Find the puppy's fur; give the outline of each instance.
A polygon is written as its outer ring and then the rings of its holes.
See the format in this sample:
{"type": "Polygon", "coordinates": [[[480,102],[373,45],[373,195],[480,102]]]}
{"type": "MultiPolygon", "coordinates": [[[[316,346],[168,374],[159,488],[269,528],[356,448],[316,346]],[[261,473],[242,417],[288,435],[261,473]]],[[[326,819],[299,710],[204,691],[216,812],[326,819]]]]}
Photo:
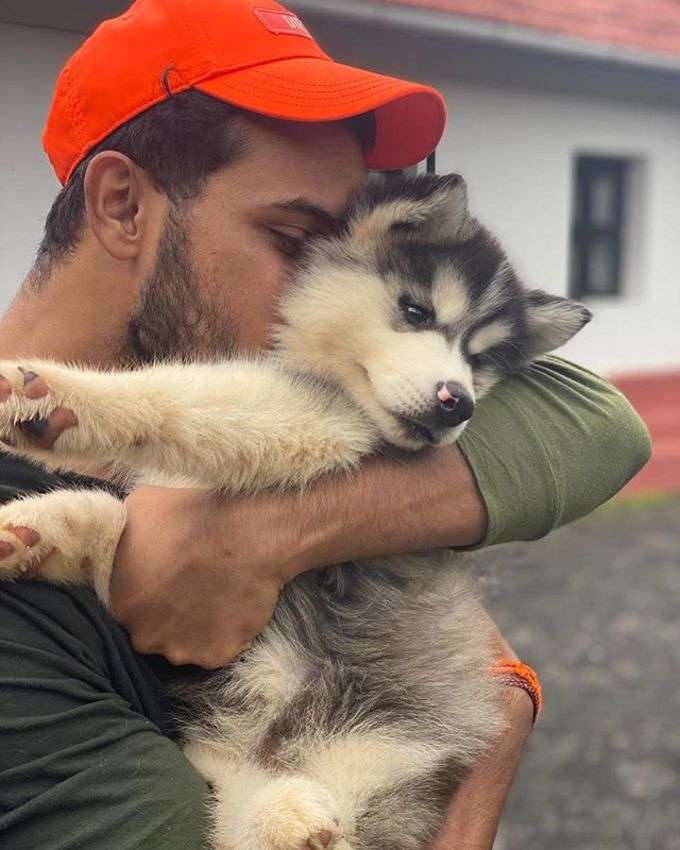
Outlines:
{"type": "MultiPolygon", "coordinates": [[[[283,303],[271,353],[258,359],[234,359],[212,364],[162,364],[132,372],[99,372],[46,362],[0,363],[7,400],[0,404],[0,433],[15,443],[14,450],[60,469],[107,463],[133,474],[137,482],[206,487],[227,494],[303,487],[322,474],[353,470],[362,458],[386,445],[416,452],[426,444],[451,444],[468,422],[453,412],[464,401],[469,408],[501,378],[568,340],[590,317],[583,306],[522,287],[497,241],[468,213],[464,180],[456,175],[374,183],[352,204],[338,233],[313,242],[283,303]],[[79,422],[42,450],[16,424],[48,416],[59,406],[73,410],[79,422]]],[[[447,800],[467,769],[502,729],[496,684],[487,672],[492,662],[489,622],[458,558],[450,552],[429,553],[349,564],[302,575],[284,589],[270,625],[239,660],[197,686],[182,688],[186,753],[215,789],[214,846],[223,850],[421,850],[433,839],[447,800]]],[[[0,571],[6,576],[35,572],[52,582],[91,582],[106,605],[112,558],[125,521],[122,503],[104,491],[62,491],[14,502],[0,510],[0,540],[7,544],[0,571]],[[32,527],[41,537],[31,546],[12,529],[32,527]]]]}

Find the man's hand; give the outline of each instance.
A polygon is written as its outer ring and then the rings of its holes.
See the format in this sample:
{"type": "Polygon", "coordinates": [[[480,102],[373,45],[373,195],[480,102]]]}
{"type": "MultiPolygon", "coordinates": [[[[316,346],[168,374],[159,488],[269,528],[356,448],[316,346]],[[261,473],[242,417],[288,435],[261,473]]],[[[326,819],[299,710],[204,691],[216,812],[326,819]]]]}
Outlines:
{"type": "Polygon", "coordinates": [[[486,521],[485,510],[469,468],[459,451],[454,448],[421,453],[400,462],[378,458],[368,459],[355,475],[331,477],[315,482],[305,493],[267,493],[221,501],[206,491],[141,487],[126,498],[127,524],[118,549],[111,582],[111,604],[114,617],[128,629],[134,648],[143,653],[160,653],[176,664],[196,664],[212,670],[227,663],[263,629],[273,612],[280,588],[300,572],[346,561],[440,547],[469,545],[483,538],[486,521]]]}
{"type": "Polygon", "coordinates": [[[129,631],[134,648],[141,653],[159,653],[175,664],[196,664],[211,670],[230,662],[262,630],[272,615],[282,585],[300,570],[293,562],[296,540],[276,514],[277,502],[270,494],[222,503],[206,491],[141,487],[126,498],[127,524],[117,552],[111,583],[111,605],[114,616],[129,631]]]}
{"type": "MultiPolygon", "coordinates": [[[[507,686],[504,693],[506,702],[507,731],[476,767],[469,774],[454,796],[438,838],[430,850],[492,850],[494,841],[507,796],[519,765],[524,745],[532,729],[534,708],[532,700],[524,690],[517,687],[507,686]]],[[[497,641],[500,659],[517,659],[516,654],[498,632],[497,641]]]]}

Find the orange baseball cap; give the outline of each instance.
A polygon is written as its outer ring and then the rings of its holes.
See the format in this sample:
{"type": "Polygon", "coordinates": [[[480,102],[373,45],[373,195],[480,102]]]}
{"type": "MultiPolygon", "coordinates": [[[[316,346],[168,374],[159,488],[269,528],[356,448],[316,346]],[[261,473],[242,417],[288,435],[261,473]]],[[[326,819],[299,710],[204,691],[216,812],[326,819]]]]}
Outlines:
{"type": "Polygon", "coordinates": [[[443,97],[433,88],[336,63],[322,51],[299,18],[272,0],[136,0],[123,15],[103,22],[68,61],[58,78],[43,137],[44,148],[60,181],[65,184],[81,159],[116,128],[168,96],[166,86],[174,93],[193,88],[238,107],[271,117],[304,122],[340,120],[373,110],[376,121],[375,141],[365,157],[367,168],[396,170],[422,160],[436,147],[445,127],[446,113],[443,97]]]}

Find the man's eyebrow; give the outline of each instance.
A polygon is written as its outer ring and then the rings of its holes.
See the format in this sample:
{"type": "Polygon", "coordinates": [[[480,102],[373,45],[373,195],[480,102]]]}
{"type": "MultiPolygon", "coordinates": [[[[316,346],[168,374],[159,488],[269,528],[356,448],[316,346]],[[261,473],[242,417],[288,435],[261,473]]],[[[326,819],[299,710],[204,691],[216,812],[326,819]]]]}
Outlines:
{"type": "Polygon", "coordinates": [[[338,224],[338,219],[326,209],[304,198],[296,198],[285,201],[277,202],[269,206],[270,209],[285,211],[290,211],[300,213],[314,219],[319,229],[323,231],[329,231],[335,229],[338,224]]]}

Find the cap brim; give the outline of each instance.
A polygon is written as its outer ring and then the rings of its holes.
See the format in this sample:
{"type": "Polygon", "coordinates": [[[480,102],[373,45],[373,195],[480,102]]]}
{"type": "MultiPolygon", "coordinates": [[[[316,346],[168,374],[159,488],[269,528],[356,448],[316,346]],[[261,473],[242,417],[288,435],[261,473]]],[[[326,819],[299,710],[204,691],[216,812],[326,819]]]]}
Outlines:
{"type": "Polygon", "coordinates": [[[318,58],[294,58],[269,63],[224,74],[195,84],[198,90],[255,113],[293,121],[314,122],[337,120],[353,117],[365,112],[374,111],[376,120],[375,142],[365,155],[366,167],[378,170],[395,170],[416,164],[432,152],[442,137],[446,121],[446,110],[443,98],[434,88],[385,76],[318,58]]]}

